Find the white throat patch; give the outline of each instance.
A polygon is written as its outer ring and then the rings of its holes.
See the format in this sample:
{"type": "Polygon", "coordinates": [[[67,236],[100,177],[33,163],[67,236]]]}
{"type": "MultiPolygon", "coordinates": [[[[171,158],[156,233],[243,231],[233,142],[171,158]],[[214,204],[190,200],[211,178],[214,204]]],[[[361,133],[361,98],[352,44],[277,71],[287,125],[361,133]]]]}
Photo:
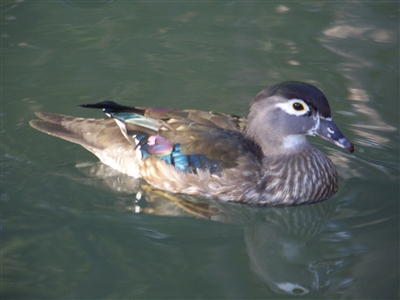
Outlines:
{"type": "Polygon", "coordinates": [[[301,134],[296,134],[292,135],[289,135],[284,138],[283,145],[284,148],[289,150],[292,149],[292,150],[299,147],[299,146],[305,144],[303,143],[307,143],[307,140],[305,136],[301,134]]]}

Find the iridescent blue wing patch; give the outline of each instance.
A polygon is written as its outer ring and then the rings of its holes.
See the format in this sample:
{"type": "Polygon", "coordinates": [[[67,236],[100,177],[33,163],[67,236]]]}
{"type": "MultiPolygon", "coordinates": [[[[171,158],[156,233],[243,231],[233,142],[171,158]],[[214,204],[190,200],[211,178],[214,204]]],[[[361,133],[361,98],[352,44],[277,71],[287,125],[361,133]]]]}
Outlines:
{"type": "Polygon", "coordinates": [[[139,134],[135,137],[138,142],[137,146],[141,152],[143,159],[152,155],[160,159],[173,166],[178,170],[189,173],[196,173],[198,169],[205,170],[209,170],[212,174],[221,172],[218,161],[207,158],[204,154],[192,154],[188,155],[181,152],[181,148],[180,144],[172,144],[169,140],[159,136],[150,136],[143,134],[139,134]]]}

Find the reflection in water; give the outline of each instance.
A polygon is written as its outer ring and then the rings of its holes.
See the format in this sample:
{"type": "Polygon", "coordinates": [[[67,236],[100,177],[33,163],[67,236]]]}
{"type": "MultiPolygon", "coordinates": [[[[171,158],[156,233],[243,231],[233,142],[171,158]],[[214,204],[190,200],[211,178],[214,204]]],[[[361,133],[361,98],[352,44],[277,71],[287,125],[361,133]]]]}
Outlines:
{"type": "Polygon", "coordinates": [[[393,29],[391,32],[386,30],[377,28],[373,26],[366,26],[366,27],[342,25],[337,25],[324,31],[324,34],[328,36],[340,38],[355,38],[363,40],[371,40],[377,42],[391,42],[396,39],[396,35],[393,29]]]}
{"type": "Polygon", "coordinates": [[[336,270],[347,264],[350,260],[350,256],[344,257],[339,256],[332,258],[327,258],[325,253],[321,253],[313,247],[308,246],[307,242],[312,241],[325,226],[336,209],[336,204],[334,200],[324,202],[319,205],[309,205],[293,209],[287,208],[275,209],[267,212],[264,222],[253,226],[247,227],[245,232],[247,251],[251,261],[253,270],[258,274],[260,278],[270,286],[273,291],[283,294],[296,295],[302,295],[321,294],[329,288],[331,278],[336,270]]]}
{"type": "Polygon", "coordinates": [[[168,216],[192,216],[210,219],[219,222],[243,225],[247,253],[251,262],[251,267],[261,280],[267,284],[276,293],[292,295],[320,295],[328,290],[332,277],[336,271],[349,263],[353,256],[329,250],[329,256],[314,244],[318,242],[317,236],[324,230],[336,210],[337,203],[334,199],[311,205],[306,205],[294,207],[258,207],[210,200],[205,203],[195,197],[172,194],[149,187],[144,181],[121,174],[107,166],[99,162],[92,164],[83,164],[77,165],[81,171],[90,177],[85,183],[127,194],[137,194],[133,201],[131,197],[122,198],[114,204],[113,209],[168,216]]]}
{"type": "MultiPolygon", "coordinates": [[[[323,31],[323,35],[320,39],[321,43],[329,50],[344,58],[343,62],[337,66],[341,74],[347,78],[350,83],[348,87],[348,98],[352,100],[354,109],[360,116],[354,119],[358,120],[351,125],[354,133],[361,138],[357,140],[357,144],[367,147],[382,148],[388,145],[391,141],[387,136],[386,132],[394,132],[398,129],[387,123],[380,114],[372,107],[371,102],[378,100],[373,98],[369,91],[372,91],[370,86],[365,86],[365,76],[378,76],[372,73],[377,69],[391,69],[394,71],[398,66],[398,61],[389,61],[387,65],[376,66],[377,61],[372,58],[378,56],[385,48],[389,51],[393,49],[398,49],[397,25],[393,23],[394,26],[390,27],[390,22],[383,22],[378,19],[373,18],[373,12],[367,6],[360,2],[350,5],[342,4],[335,14],[336,19],[331,27],[323,31]],[[370,41],[366,47],[366,41],[370,41]]],[[[382,90],[376,94],[380,94],[384,101],[399,101],[396,99],[384,99],[385,95],[388,91],[376,85],[375,89],[382,90]]],[[[394,89],[398,89],[398,87],[388,86],[388,90],[394,89]]]]}

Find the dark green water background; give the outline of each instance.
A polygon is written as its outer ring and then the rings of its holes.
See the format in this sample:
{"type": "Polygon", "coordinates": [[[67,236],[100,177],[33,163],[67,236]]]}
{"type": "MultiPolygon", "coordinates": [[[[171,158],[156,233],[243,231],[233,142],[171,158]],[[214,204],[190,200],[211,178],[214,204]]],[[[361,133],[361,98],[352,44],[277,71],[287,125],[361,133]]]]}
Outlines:
{"type": "Polygon", "coordinates": [[[1,210],[2,216],[1,299],[33,299],[236,298],[287,298],[289,294],[319,299],[391,299],[399,297],[399,1],[287,1],[206,2],[192,1],[143,2],[139,1],[1,1],[1,210]],[[315,84],[328,96],[336,123],[344,134],[354,142],[357,152],[351,154],[319,139],[309,138],[312,143],[331,157],[341,175],[341,190],[333,198],[320,204],[291,208],[259,208],[210,202],[222,212],[208,220],[192,216],[165,200],[161,202],[147,194],[138,201],[134,195],[108,187],[128,178],[114,176],[108,181],[80,171],[75,165],[90,162],[95,163],[98,159],[80,147],[33,130],[28,124],[36,111],[48,111],[86,117],[102,117],[101,112],[78,108],[77,104],[111,100],[127,105],[191,108],[247,115],[249,102],[264,86],[286,80],[300,80],[315,84]]]}

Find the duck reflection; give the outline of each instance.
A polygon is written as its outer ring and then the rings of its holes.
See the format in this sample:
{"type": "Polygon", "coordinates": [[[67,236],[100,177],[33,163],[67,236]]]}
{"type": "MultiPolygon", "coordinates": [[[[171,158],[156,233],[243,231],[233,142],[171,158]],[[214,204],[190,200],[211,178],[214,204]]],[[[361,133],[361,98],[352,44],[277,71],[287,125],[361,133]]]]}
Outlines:
{"type": "Polygon", "coordinates": [[[252,268],[259,277],[270,286],[273,291],[277,293],[293,295],[310,295],[314,293],[320,294],[328,289],[332,275],[339,268],[348,263],[349,257],[329,259],[325,258],[323,253],[319,253],[318,248],[312,245],[313,237],[317,236],[323,229],[336,209],[336,201],[326,201],[318,205],[311,205],[294,208],[284,207],[280,209],[276,208],[266,211],[263,222],[245,228],[245,240],[248,254],[251,261],[252,268]]]}
{"type": "Polygon", "coordinates": [[[301,296],[321,295],[329,288],[333,274],[339,269],[351,261],[352,256],[343,256],[332,253],[321,253],[321,247],[316,247],[316,238],[326,226],[337,208],[337,201],[333,199],[316,204],[293,207],[260,207],[210,200],[204,202],[197,198],[184,195],[171,194],[153,188],[141,180],[126,176],[99,162],[98,163],[77,165],[78,169],[88,177],[86,183],[118,192],[128,194],[137,194],[133,201],[131,197],[123,197],[113,204],[114,209],[166,216],[191,216],[209,219],[225,223],[240,224],[244,225],[244,232],[246,248],[251,264],[252,271],[276,293],[288,295],[301,296]]]}

